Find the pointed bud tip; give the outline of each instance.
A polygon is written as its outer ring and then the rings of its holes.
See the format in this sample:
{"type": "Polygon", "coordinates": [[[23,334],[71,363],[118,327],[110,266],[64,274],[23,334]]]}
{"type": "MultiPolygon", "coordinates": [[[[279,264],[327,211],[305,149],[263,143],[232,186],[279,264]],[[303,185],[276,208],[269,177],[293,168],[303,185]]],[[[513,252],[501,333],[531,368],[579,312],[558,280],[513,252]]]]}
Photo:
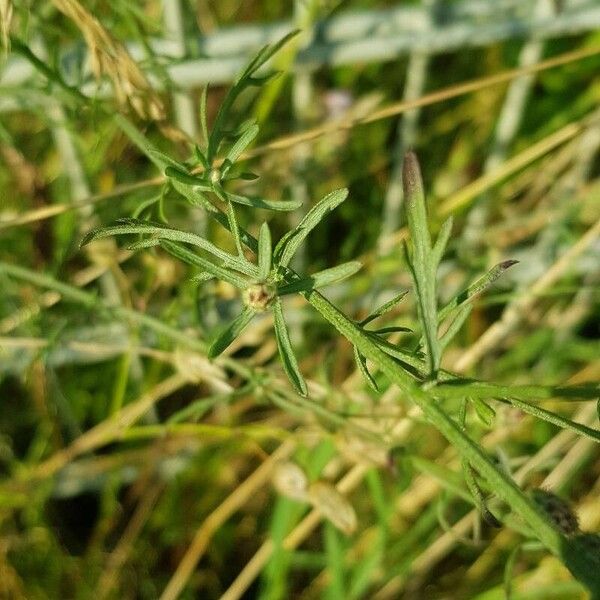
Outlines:
{"type": "Polygon", "coordinates": [[[410,149],[404,155],[402,179],[403,179],[403,184],[405,197],[409,202],[413,199],[415,195],[423,193],[423,189],[421,173],[419,162],[416,153],[410,149]]]}
{"type": "Polygon", "coordinates": [[[512,259],[510,259],[499,263],[500,269],[501,267],[504,271],[505,270],[519,263],[520,261],[512,259]]]}

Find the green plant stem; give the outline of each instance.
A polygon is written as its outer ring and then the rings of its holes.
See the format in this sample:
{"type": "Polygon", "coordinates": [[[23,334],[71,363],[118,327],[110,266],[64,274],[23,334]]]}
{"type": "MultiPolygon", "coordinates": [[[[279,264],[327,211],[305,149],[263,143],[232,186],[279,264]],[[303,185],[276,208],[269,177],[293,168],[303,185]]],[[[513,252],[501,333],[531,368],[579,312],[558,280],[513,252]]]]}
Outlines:
{"type": "Polygon", "coordinates": [[[525,385],[504,385],[474,381],[463,382],[458,380],[451,383],[441,383],[435,387],[434,396],[442,398],[461,398],[465,397],[486,399],[493,398],[505,398],[529,401],[546,400],[560,398],[567,398],[578,401],[585,399],[597,399],[600,395],[600,388],[596,385],[560,386],[525,385]]]}
{"type": "Polygon", "coordinates": [[[429,394],[414,382],[410,376],[391,358],[387,355],[354,323],[317,291],[302,293],[312,306],[365,356],[377,364],[390,380],[395,384],[413,401],[419,406],[429,421],[487,481],[496,494],[518,513],[535,533],[540,541],[554,554],[559,555],[563,544],[563,539],[559,532],[553,528],[534,504],[511,479],[494,465],[479,446],[472,441],[429,394]]]}

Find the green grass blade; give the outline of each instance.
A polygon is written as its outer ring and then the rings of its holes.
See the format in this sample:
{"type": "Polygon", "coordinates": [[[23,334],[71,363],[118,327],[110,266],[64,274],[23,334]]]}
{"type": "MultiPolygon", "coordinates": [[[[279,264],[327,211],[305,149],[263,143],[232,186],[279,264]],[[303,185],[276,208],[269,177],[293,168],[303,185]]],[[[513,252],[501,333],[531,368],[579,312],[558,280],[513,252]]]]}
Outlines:
{"type": "Polygon", "coordinates": [[[299,369],[298,363],[291,345],[287,328],[284,318],[281,300],[276,297],[272,304],[275,333],[281,360],[285,371],[296,391],[303,396],[307,396],[308,390],[303,377],[299,369]]]}
{"type": "Polygon", "coordinates": [[[334,191],[328,194],[312,208],[308,212],[295,229],[285,236],[276,247],[275,252],[275,256],[278,263],[283,266],[288,266],[293,256],[309,233],[315,228],[326,215],[342,203],[348,197],[348,191],[345,187],[334,191]]]}
{"type": "Polygon", "coordinates": [[[210,345],[208,352],[208,358],[214,358],[222,353],[240,334],[243,330],[250,322],[257,312],[248,307],[245,307],[241,313],[218,335],[210,345]]]}

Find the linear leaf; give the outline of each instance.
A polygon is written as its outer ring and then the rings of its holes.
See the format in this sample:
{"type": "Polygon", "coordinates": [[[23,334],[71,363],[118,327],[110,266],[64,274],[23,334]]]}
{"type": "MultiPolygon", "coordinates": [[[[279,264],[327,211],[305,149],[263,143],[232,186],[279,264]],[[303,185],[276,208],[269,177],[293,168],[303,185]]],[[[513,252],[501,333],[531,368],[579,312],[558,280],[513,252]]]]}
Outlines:
{"type": "Polygon", "coordinates": [[[184,164],[174,159],[162,152],[158,150],[148,148],[148,155],[154,159],[158,163],[166,165],[178,170],[185,171],[186,169],[184,164]]]}
{"type": "Polygon", "coordinates": [[[90,232],[82,239],[81,246],[85,245],[93,240],[115,235],[134,234],[143,234],[152,235],[154,239],[140,241],[131,245],[129,249],[138,249],[157,245],[161,239],[190,244],[194,245],[208,252],[225,262],[227,266],[230,266],[243,273],[255,277],[257,273],[256,267],[246,260],[241,260],[216,246],[199,235],[170,228],[158,223],[143,221],[129,218],[118,220],[116,225],[97,229],[90,232]]]}
{"type": "Polygon", "coordinates": [[[446,348],[462,327],[472,310],[472,305],[463,305],[459,310],[449,327],[441,337],[439,341],[440,347],[442,350],[446,348]]]}
{"type": "Polygon", "coordinates": [[[483,399],[475,397],[476,398],[469,398],[474,408],[477,415],[480,419],[486,426],[491,428],[496,415],[496,413],[493,408],[488,405],[483,399]]]}
{"type": "Polygon", "coordinates": [[[302,202],[294,200],[286,200],[282,201],[251,197],[234,194],[229,192],[225,192],[227,199],[232,202],[246,206],[249,206],[255,208],[272,210],[285,212],[295,210],[302,206],[302,202]]]}
{"type": "Polygon", "coordinates": [[[170,160],[165,162],[164,156],[150,141],[131,121],[118,112],[113,118],[117,124],[132,142],[152,161],[159,170],[164,171],[165,168],[170,165],[170,160]]]}
{"type": "Polygon", "coordinates": [[[600,430],[594,429],[560,416],[552,412],[531,404],[522,400],[518,400],[513,398],[506,398],[505,401],[517,407],[526,413],[565,429],[569,429],[578,433],[583,436],[600,443],[600,430]]]}
{"type": "Polygon", "coordinates": [[[370,330],[371,332],[379,335],[403,332],[412,332],[411,328],[400,326],[388,326],[390,327],[385,327],[374,330],[370,330]]]}
{"type": "Polygon", "coordinates": [[[412,252],[411,261],[412,271],[418,303],[418,310],[426,342],[430,367],[430,375],[435,375],[438,371],[441,358],[441,351],[437,334],[436,265],[432,258],[431,239],[427,219],[427,212],[420,168],[416,155],[410,151],[405,154],[403,166],[403,187],[407,220],[411,238],[412,252]]]}
{"type": "Polygon", "coordinates": [[[438,318],[439,323],[453,310],[462,304],[468,301],[494,283],[506,270],[519,262],[516,260],[506,260],[496,265],[484,275],[455,297],[445,306],[439,311],[438,318]]]}
{"type": "Polygon", "coordinates": [[[321,288],[341,281],[350,277],[360,270],[362,265],[359,261],[350,261],[337,266],[317,272],[308,277],[300,279],[284,285],[278,288],[278,295],[284,295],[304,291],[308,291],[321,288]]]}
{"type": "Polygon", "coordinates": [[[179,182],[189,186],[194,186],[204,191],[212,191],[212,188],[206,180],[200,176],[189,173],[179,168],[175,168],[174,166],[167,166],[164,171],[166,176],[179,182]]]}
{"type": "MultiPolygon", "coordinates": [[[[195,188],[173,181],[174,188],[194,206],[200,206],[225,229],[229,231],[230,229],[228,217],[221,209],[211,203],[206,196],[195,188]]],[[[255,253],[259,250],[257,240],[244,229],[240,229],[240,236],[242,241],[249,249],[255,253]]]]}
{"type": "Polygon", "coordinates": [[[208,84],[203,90],[200,99],[200,124],[203,138],[206,145],[208,145],[209,138],[207,120],[207,106],[208,84]]]}
{"type": "Polygon", "coordinates": [[[452,230],[453,222],[453,217],[449,217],[443,224],[438,235],[432,251],[432,261],[435,265],[439,265],[446,249],[449,238],[452,230]]]}
{"type": "Polygon", "coordinates": [[[159,246],[161,241],[160,238],[154,237],[143,239],[132,243],[126,246],[126,250],[135,251],[142,249],[150,248],[152,247],[159,246]]]}
{"type": "Polygon", "coordinates": [[[255,123],[254,123],[243,131],[243,132],[226,154],[226,160],[229,160],[232,164],[236,162],[239,157],[247,147],[256,137],[259,131],[259,126],[255,123]]]}
{"type": "Polygon", "coordinates": [[[209,281],[215,277],[210,273],[204,272],[202,272],[190,278],[190,281],[196,283],[203,283],[209,281]]]}
{"type": "Polygon", "coordinates": [[[259,247],[258,250],[258,257],[259,279],[261,281],[266,281],[271,271],[272,251],[271,233],[268,225],[265,221],[260,228],[258,242],[259,247]]]}
{"type": "Polygon", "coordinates": [[[308,390],[303,377],[299,369],[298,363],[292,348],[286,324],[284,318],[282,304],[280,298],[275,298],[272,304],[275,333],[281,360],[285,371],[287,375],[297,392],[303,396],[307,396],[308,390]]]}
{"type": "Polygon", "coordinates": [[[381,350],[390,356],[414,368],[419,374],[426,374],[426,367],[422,359],[407,351],[397,347],[379,336],[369,331],[365,330],[363,332],[378,345],[381,350]]]}
{"type": "Polygon", "coordinates": [[[360,325],[363,326],[374,320],[393,309],[408,293],[408,291],[403,291],[379,307],[360,322],[360,325]]]}
{"type": "Polygon", "coordinates": [[[501,523],[489,510],[485,496],[476,480],[475,472],[471,465],[466,460],[462,460],[462,465],[465,482],[482,517],[485,522],[492,527],[497,528],[501,527],[501,523]]]}
{"type": "Polygon", "coordinates": [[[263,65],[288,41],[299,32],[292,31],[276,43],[271,45],[266,45],[257,53],[237,79],[223,100],[217,113],[207,144],[207,159],[211,164],[219,149],[221,143],[227,133],[224,125],[229,116],[232,107],[235,101],[244,90],[255,83],[252,80],[252,75],[263,65]]]}
{"type": "Polygon", "coordinates": [[[249,307],[245,307],[241,313],[221,332],[211,344],[208,351],[208,358],[214,358],[222,353],[240,334],[243,330],[250,322],[256,313],[254,310],[249,307]]]}
{"type": "Polygon", "coordinates": [[[320,222],[326,215],[342,203],[348,197],[348,191],[345,187],[334,191],[328,194],[313,207],[308,212],[295,229],[290,233],[289,237],[284,237],[275,249],[275,253],[278,263],[283,266],[288,266],[294,254],[307,236],[320,222]]]}
{"type": "Polygon", "coordinates": [[[379,393],[379,388],[376,381],[370,373],[367,366],[365,357],[362,355],[356,347],[354,347],[354,355],[355,361],[359,370],[369,386],[376,392],[379,393]]]}
{"type": "Polygon", "coordinates": [[[214,265],[211,261],[205,259],[195,254],[184,247],[172,241],[162,240],[161,245],[165,250],[182,261],[194,266],[197,266],[210,273],[217,278],[230,284],[239,289],[246,289],[249,283],[247,280],[241,277],[236,273],[228,269],[214,265]]]}

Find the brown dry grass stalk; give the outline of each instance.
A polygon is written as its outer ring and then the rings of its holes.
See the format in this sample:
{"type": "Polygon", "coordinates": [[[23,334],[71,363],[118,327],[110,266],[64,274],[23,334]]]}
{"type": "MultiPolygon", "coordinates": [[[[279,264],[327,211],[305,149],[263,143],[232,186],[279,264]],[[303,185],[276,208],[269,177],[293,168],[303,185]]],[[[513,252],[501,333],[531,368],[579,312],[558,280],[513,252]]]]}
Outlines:
{"type": "Polygon", "coordinates": [[[6,52],[8,52],[10,45],[10,29],[13,17],[13,5],[11,0],[0,0],[0,40],[6,52]]]}
{"type": "Polygon", "coordinates": [[[165,111],[162,101],[154,91],[143,73],[128,53],[124,46],[105,29],[98,19],[91,14],[76,0],[53,0],[54,6],[72,21],[82,33],[89,48],[91,68],[95,76],[98,80],[105,76],[111,80],[117,100],[122,107],[129,103],[140,117],[159,121],[165,119],[165,111]]]}

